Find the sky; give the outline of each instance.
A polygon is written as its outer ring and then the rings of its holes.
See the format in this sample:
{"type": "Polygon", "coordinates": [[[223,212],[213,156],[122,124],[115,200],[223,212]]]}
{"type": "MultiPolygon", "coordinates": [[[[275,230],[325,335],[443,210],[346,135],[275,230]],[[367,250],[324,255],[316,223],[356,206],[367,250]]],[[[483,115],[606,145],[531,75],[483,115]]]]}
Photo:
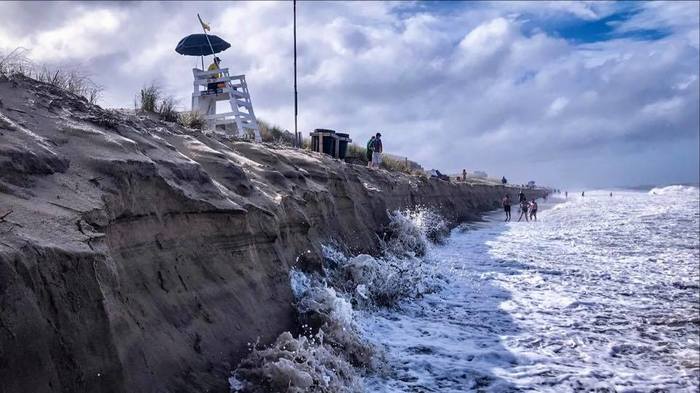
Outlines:
{"type": "MultiPolygon", "coordinates": [[[[328,128],[350,133],[355,143],[363,145],[372,133],[382,132],[385,150],[447,173],[478,170],[519,183],[534,179],[537,183],[564,188],[698,182],[700,161],[699,2],[522,2],[301,2],[297,3],[299,130],[305,135],[316,128],[328,128]]],[[[178,99],[181,109],[189,109],[193,68],[199,64],[199,58],[181,56],[173,50],[182,36],[202,32],[195,15],[199,12],[215,33],[232,44],[221,56],[223,66],[246,77],[257,117],[293,131],[292,2],[0,2],[0,54],[22,46],[34,63],[86,70],[106,89],[100,103],[103,107],[132,107],[138,89],[154,80],[178,99]]]]}

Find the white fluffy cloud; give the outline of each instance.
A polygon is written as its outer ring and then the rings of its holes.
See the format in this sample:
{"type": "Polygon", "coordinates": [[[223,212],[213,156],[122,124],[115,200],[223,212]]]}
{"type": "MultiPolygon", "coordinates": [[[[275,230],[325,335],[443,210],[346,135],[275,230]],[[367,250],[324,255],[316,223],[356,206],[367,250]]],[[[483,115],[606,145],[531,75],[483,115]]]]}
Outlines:
{"type": "MultiPolygon", "coordinates": [[[[385,3],[363,2],[298,3],[300,129],[305,133],[318,127],[349,131],[360,144],[373,132],[382,130],[388,150],[444,170],[481,169],[522,182],[532,178],[549,184],[620,184],[698,181],[698,2],[642,3],[631,17],[607,22],[618,35],[588,43],[575,43],[553,32],[552,25],[564,21],[596,22],[615,14],[620,8],[609,2],[494,3],[456,4],[445,10],[432,3],[385,3]],[[632,33],[642,30],[662,31],[663,36],[643,40],[632,33]]],[[[37,60],[60,63],[75,62],[102,72],[100,82],[106,86],[105,106],[131,106],[134,93],[144,84],[156,78],[179,96],[184,107],[189,103],[191,69],[199,60],[176,55],[173,48],[181,36],[199,31],[194,13],[201,12],[217,33],[233,44],[221,57],[228,68],[246,74],[258,116],[290,129],[293,125],[292,32],[291,3],[249,2],[245,3],[127,3],[45,3],[43,8],[23,9],[18,4],[0,3],[0,47],[28,46],[37,60]]]]}

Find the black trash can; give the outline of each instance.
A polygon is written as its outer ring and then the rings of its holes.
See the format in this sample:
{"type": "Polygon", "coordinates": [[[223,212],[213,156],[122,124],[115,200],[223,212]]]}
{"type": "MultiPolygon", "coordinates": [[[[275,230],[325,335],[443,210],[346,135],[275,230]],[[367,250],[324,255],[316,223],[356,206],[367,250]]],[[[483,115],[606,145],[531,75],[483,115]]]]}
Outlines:
{"type": "Polygon", "coordinates": [[[329,136],[324,135],[323,140],[323,153],[330,154],[328,155],[334,156],[335,154],[336,142],[336,138],[329,136]]]}
{"type": "Polygon", "coordinates": [[[311,140],[311,145],[312,151],[318,152],[319,151],[319,136],[315,135],[312,135],[311,140]]]}
{"type": "Polygon", "coordinates": [[[349,134],[345,133],[337,133],[339,146],[339,159],[345,159],[347,152],[348,142],[349,138],[349,134]]]}
{"type": "MultiPolygon", "coordinates": [[[[328,134],[335,134],[335,130],[325,129],[315,129],[314,132],[323,134],[323,145],[321,149],[315,150],[334,156],[335,154],[335,138],[328,134]]],[[[319,147],[318,144],[320,142],[317,142],[316,147],[319,147]]]]}

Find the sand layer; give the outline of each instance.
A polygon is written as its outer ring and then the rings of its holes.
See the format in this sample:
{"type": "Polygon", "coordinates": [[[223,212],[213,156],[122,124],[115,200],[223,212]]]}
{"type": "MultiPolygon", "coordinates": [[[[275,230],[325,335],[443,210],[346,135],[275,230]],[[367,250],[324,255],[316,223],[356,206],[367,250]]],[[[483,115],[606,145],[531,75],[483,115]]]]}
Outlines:
{"type": "MultiPolygon", "coordinates": [[[[501,186],[473,186],[367,169],[308,152],[224,140],[141,116],[105,110],[31,79],[0,80],[0,333],[0,392],[186,392],[227,391],[226,377],[246,352],[248,342],[270,343],[283,331],[297,329],[288,272],[295,264],[311,270],[320,264],[320,244],[332,241],[345,245],[349,252],[375,253],[389,211],[422,205],[432,207],[454,223],[475,218],[481,212],[495,208],[504,190],[501,186]]],[[[531,190],[530,195],[542,195],[545,190],[531,190]]]]}

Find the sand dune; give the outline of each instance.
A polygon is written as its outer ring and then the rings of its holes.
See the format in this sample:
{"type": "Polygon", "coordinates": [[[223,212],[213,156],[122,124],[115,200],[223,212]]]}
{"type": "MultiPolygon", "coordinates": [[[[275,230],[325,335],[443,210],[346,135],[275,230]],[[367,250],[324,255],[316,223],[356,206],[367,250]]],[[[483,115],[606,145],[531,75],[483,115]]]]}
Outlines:
{"type": "MultiPolygon", "coordinates": [[[[224,140],[149,118],[88,105],[84,100],[30,79],[0,80],[0,217],[0,305],[0,392],[132,392],[227,391],[226,376],[245,353],[248,341],[272,342],[283,330],[296,330],[288,270],[294,265],[319,268],[321,243],[335,240],[348,246],[350,252],[377,253],[378,237],[387,222],[387,211],[419,205],[431,206],[455,224],[498,206],[503,186],[456,184],[382,171],[373,171],[310,152],[224,140]]],[[[539,196],[544,190],[528,190],[539,196]]]]}

